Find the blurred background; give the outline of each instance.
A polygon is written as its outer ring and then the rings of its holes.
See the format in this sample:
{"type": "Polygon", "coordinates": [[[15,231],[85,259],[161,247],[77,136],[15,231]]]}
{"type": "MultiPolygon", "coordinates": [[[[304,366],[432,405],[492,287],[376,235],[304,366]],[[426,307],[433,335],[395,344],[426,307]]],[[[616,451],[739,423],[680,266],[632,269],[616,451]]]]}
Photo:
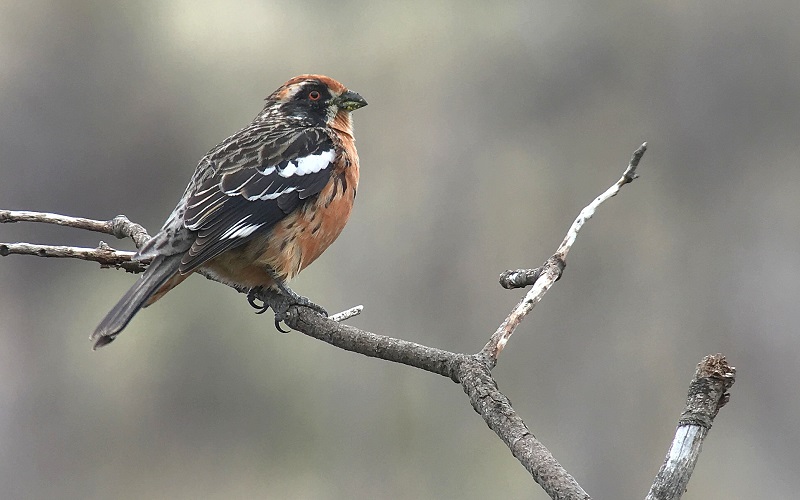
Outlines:
{"type": "MultiPolygon", "coordinates": [[[[354,215],[338,242],[294,283],[294,289],[333,311],[364,303],[366,310],[352,325],[453,351],[476,352],[524,292],[500,289],[496,278],[504,269],[537,266],[552,254],[580,209],[618,179],[636,146],[649,141],[639,180],[604,205],[580,235],[563,278],[518,329],[493,373],[523,419],[589,493],[598,498],[643,498],[666,453],[696,365],[705,354],[723,352],[738,369],[738,380],[705,445],[685,498],[791,498],[800,487],[800,334],[800,194],[800,4],[795,1],[413,2],[124,2],[33,0],[0,4],[0,208],[47,211],[106,220],[122,213],[155,232],[169,214],[202,154],[257,115],[264,97],[293,75],[316,71],[339,79],[371,103],[354,115],[363,173],[354,215]]],[[[255,315],[241,294],[195,277],[136,318],[117,343],[92,353],[87,335],[136,277],[83,261],[11,256],[0,259],[0,485],[4,499],[281,498],[303,499],[547,498],[472,409],[458,385],[428,373],[344,352],[299,334],[278,334],[270,317],[255,315]]],[[[34,224],[0,226],[0,241],[96,246],[101,238],[119,249],[132,243],[86,232],[34,224]]]]}

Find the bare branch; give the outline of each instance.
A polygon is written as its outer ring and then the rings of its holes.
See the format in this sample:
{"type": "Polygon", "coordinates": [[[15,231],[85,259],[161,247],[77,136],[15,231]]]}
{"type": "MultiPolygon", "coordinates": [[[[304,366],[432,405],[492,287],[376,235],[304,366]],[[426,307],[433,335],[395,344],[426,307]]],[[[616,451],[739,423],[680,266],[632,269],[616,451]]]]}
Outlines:
{"type": "Polygon", "coordinates": [[[578,233],[583,226],[594,214],[599,206],[604,202],[610,198],[616,196],[623,186],[631,182],[638,177],[636,170],[640,161],[647,149],[647,143],[645,142],[634,152],[628,166],[619,180],[607,190],[596,198],[595,200],[583,209],[570,228],[564,240],[556,253],[565,262],[567,254],[574,243],[578,233]]]}
{"type": "Polygon", "coordinates": [[[66,258],[73,258],[97,262],[103,267],[110,267],[119,268],[136,273],[143,272],[148,262],[139,262],[130,260],[136,252],[124,251],[118,251],[101,242],[100,246],[96,248],[90,248],[63,246],[43,245],[24,243],[0,243],[0,256],[5,256],[13,254],[22,255],[29,255],[41,257],[66,258]]]}
{"type": "Polygon", "coordinates": [[[112,220],[104,221],[40,212],[22,211],[0,210],[0,223],[31,222],[47,223],[93,231],[111,235],[121,239],[130,237],[134,242],[138,249],[150,238],[146,230],[140,225],[132,222],[123,215],[119,215],[112,220]]]}
{"type": "Polygon", "coordinates": [[[694,378],[690,384],[685,408],[681,415],[675,435],[664,462],[657,475],[646,500],[675,500],[682,497],[700,454],[702,443],[707,435],[718,412],[730,399],[728,391],[735,382],[736,369],[728,364],[726,358],[721,353],[704,358],[698,365],[694,378]]]}
{"type": "Polygon", "coordinates": [[[552,285],[559,279],[566,265],[566,258],[568,253],[575,241],[578,233],[585,223],[590,219],[601,204],[618,193],[622,187],[637,178],[636,169],[647,148],[646,141],[634,152],[630,161],[621,178],[612,186],[594,200],[582,210],[569,229],[565,238],[553,256],[540,268],[529,270],[506,271],[501,275],[500,282],[506,288],[518,287],[517,283],[526,283],[533,280],[533,287],[514,308],[501,324],[481,351],[483,355],[495,363],[516,328],[524,318],[542,298],[552,285]]]}
{"type": "MultiPolygon", "coordinates": [[[[291,328],[311,337],[348,351],[372,357],[403,364],[441,375],[458,381],[456,374],[456,359],[467,355],[443,350],[400,339],[377,334],[325,318],[312,309],[300,306],[293,306],[289,309],[285,323],[291,328]]],[[[271,296],[265,293],[258,297],[267,303],[271,303],[271,296]]]]}

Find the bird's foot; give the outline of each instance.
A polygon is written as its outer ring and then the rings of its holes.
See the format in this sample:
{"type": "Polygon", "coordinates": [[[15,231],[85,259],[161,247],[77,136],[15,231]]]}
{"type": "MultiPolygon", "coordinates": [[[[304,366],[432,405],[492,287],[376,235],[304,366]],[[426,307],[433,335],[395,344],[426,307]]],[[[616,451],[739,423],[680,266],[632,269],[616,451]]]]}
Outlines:
{"type": "Polygon", "coordinates": [[[248,295],[248,301],[251,306],[255,308],[257,314],[262,314],[272,307],[275,314],[275,326],[277,330],[283,333],[289,333],[289,331],[281,328],[280,324],[286,320],[289,308],[293,306],[302,306],[307,307],[327,317],[328,313],[324,308],[312,302],[306,297],[298,295],[281,281],[276,279],[274,287],[278,289],[258,287],[251,289],[248,295]]]}

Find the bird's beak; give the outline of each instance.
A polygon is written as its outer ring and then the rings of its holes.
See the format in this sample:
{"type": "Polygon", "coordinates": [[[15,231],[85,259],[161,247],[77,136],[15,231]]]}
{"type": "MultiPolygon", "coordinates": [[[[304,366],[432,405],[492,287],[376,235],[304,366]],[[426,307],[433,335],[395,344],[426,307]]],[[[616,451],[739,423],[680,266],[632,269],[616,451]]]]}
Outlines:
{"type": "Polygon", "coordinates": [[[333,102],[339,109],[343,109],[349,112],[363,107],[367,105],[367,102],[358,93],[348,90],[332,100],[333,102]]]}

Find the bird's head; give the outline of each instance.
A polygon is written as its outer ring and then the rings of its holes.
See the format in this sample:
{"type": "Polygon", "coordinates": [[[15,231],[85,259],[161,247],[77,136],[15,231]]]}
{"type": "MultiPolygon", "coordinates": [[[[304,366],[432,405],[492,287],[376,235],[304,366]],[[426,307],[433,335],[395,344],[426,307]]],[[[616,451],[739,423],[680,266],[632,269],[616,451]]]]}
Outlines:
{"type": "Polygon", "coordinates": [[[269,113],[271,109],[278,110],[285,117],[291,117],[304,121],[310,125],[323,126],[328,126],[352,135],[351,112],[368,104],[358,93],[348,90],[342,83],[323,75],[306,74],[295,77],[285,83],[268,97],[264,113],[269,113]]]}

